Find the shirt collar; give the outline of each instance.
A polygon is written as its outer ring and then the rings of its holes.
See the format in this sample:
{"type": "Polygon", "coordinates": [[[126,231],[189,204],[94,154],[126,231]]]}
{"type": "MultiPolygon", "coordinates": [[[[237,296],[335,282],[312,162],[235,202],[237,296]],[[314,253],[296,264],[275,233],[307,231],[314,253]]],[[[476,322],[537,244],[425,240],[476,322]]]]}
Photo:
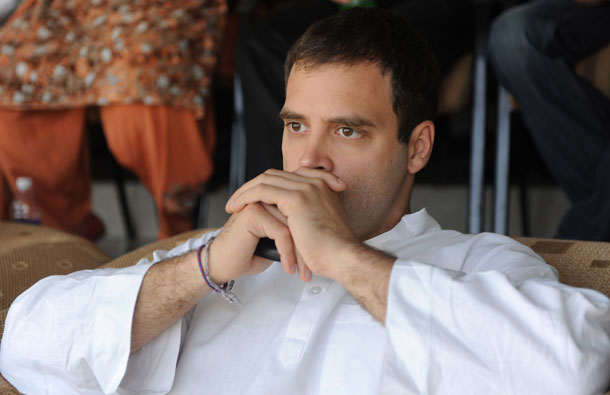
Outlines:
{"type": "Polygon", "coordinates": [[[377,249],[384,251],[391,251],[403,244],[406,240],[432,232],[440,231],[441,228],[437,221],[432,218],[427,212],[425,208],[413,213],[404,215],[398,223],[391,229],[384,233],[367,240],[365,244],[377,249]]]}

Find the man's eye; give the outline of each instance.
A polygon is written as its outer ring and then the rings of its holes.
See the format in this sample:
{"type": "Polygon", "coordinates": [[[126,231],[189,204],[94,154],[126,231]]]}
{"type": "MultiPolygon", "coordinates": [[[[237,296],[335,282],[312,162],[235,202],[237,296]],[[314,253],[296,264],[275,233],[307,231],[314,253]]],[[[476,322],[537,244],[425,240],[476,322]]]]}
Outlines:
{"type": "Polygon", "coordinates": [[[301,124],[298,122],[289,122],[288,124],[287,122],[287,127],[293,132],[301,132],[305,130],[305,127],[301,124]]]}
{"type": "Polygon", "coordinates": [[[357,130],[347,127],[340,127],[338,130],[339,134],[347,138],[356,138],[359,136],[359,132],[357,130]]]}

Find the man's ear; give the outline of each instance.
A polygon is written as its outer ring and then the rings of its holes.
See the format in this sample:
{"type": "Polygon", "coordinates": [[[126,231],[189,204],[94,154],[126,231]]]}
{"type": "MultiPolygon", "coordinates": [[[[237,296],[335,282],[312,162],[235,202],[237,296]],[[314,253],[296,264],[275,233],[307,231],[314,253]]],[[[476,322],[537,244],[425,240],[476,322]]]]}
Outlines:
{"type": "Polygon", "coordinates": [[[414,174],[423,169],[426,165],[431,155],[435,134],[435,129],[433,121],[426,120],[417,125],[412,131],[409,141],[408,148],[409,161],[408,162],[408,169],[409,173],[414,174]]]}

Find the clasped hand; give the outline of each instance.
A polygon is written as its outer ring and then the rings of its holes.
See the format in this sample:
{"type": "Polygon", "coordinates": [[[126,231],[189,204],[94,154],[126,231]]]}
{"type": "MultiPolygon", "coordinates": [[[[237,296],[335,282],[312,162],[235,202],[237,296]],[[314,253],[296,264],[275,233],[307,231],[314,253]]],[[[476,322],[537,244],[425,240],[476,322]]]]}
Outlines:
{"type": "Polygon", "coordinates": [[[219,283],[244,276],[260,273],[270,265],[270,261],[253,255],[260,238],[268,237],[274,240],[281,257],[281,263],[286,273],[294,274],[297,270],[302,281],[310,281],[312,273],[335,279],[340,275],[340,268],[333,264],[336,260],[336,255],[341,248],[349,248],[350,243],[359,243],[346,222],[344,211],[337,194],[346,190],[347,184],[333,174],[325,171],[307,168],[300,168],[293,173],[271,169],[245,184],[232,195],[225,207],[226,211],[232,215],[210,249],[210,274],[213,280],[219,283]]]}

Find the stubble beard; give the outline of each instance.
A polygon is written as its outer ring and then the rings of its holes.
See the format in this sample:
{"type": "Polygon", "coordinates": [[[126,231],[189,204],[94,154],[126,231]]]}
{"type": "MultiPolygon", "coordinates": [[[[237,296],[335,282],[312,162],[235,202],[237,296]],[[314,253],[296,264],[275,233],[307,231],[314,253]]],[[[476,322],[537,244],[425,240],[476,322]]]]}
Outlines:
{"type": "Polygon", "coordinates": [[[353,233],[359,240],[363,241],[369,238],[380,226],[383,219],[377,211],[381,211],[377,205],[378,202],[370,188],[353,193],[347,192],[340,192],[338,196],[343,209],[347,224],[353,233]]]}
{"type": "MultiPolygon", "coordinates": [[[[348,190],[337,194],[347,223],[353,233],[359,240],[364,241],[388,230],[384,228],[389,223],[393,226],[407,212],[401,212],[399,218],[388,218],[395,207],[400,207],[402,203],[396,201],[402,197],[401,190],[406,174],[406,165],[391,161],[376,179],[383,177],[388,181],[393,180],[392,184],[377,183],[370,179],[362,179],[353,181],[349,184],[361,186],[356,190],[350,189],[348,183],[348,190]]],[[[408,209],[408,202],[404,202],[404,206],[408,209]]]]}

